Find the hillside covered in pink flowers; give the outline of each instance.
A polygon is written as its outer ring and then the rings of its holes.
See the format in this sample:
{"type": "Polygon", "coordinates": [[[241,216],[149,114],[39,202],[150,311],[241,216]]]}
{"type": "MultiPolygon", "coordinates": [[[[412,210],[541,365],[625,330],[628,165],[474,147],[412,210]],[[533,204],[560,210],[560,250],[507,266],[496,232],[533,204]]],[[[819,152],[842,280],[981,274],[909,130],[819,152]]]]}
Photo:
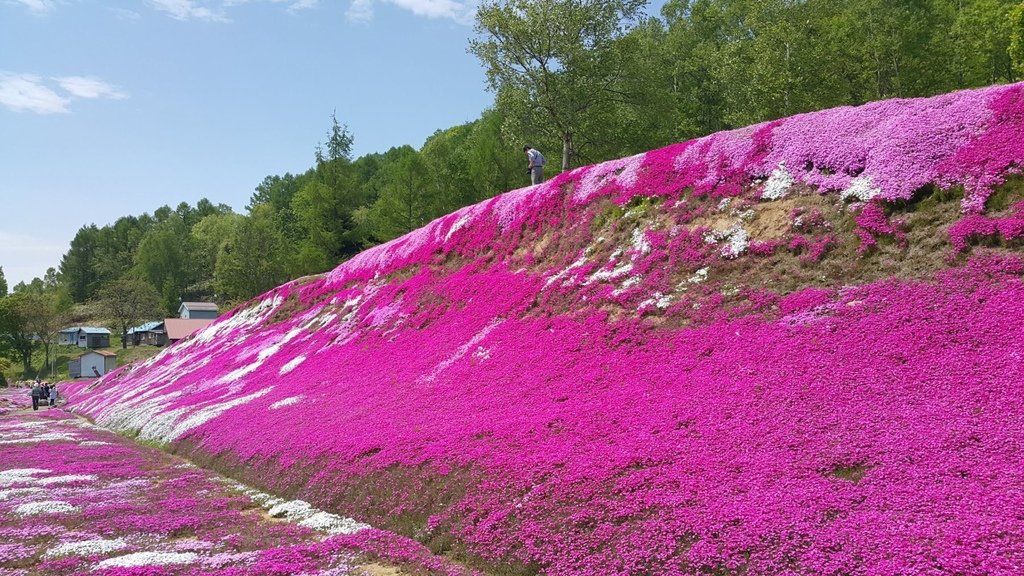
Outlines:
{"type": "Polygon", "coordinates": [[[750,574],[1019,574],[1024,572],[1024,232],[1024,83],[916,100],[896,100],[806,114],[723,133],[572,171],[443,217],[402,238],[366,251],[327,274],[293,281],[222,317],[206,330],[143,363],[67,389],[72,409],[104,426],[159,444],[254,487],[417,539],[433,550],[492,574],[607,575],[750,574]]]}

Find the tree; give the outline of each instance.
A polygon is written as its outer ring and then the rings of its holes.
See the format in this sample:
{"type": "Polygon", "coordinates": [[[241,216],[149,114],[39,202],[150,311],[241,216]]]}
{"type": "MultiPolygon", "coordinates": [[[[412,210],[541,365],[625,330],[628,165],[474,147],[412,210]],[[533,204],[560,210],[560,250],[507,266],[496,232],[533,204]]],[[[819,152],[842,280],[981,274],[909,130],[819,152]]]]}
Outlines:
{"type": "Polygon", "coordinates": [[[135,253],[135,267],[152,285],[160,288],[162,304],[166,312],[173,313],[178,307],[195,277],[193,259],[194,249],[192,236],[181,215],[176,213],[170,213],[166,219],[153,226],[140,242],[135,253]]]}
{"type": "Polygon", "coordinates": [[[58,298],[54,292],[30,292],[18,295],[17,304],[20,310],[20,314],[24,322],[24,331],[37,345],[42,347],[44,351],[44,358],[43,367],[49,366],[52,349],[57,335],[63,323],[64,316],[58,308],[58,298]]]}
{"type": "Polygon", "coordinates": [[[80,228],[72,240],[69,250],[62,258],[60,265],[60,274],[68,288],[70,294],[75,302],[84,302],[91,298],[97,290],[95,268],[97,257],[99,230],[94,224],[80,228]]]}
{"type": "Polygon", "coordinates": [[[629,100],[629,95],[622,92],[620,84],[626,72],[614,48],[615,41],[624,35],[645,4],[645,0],[485,0],[477,10],[475,32],[481,37],[470,41],[470,51],[478,57],[486,68],[488,83],[497,94],[499,108],[506,110],[518,121],[520,136],[524,138],[529,130],[541,135],[549,131],[538,124],[539,119],[550,125],[562,146],[562,170],[568,170],[580,152],[578,144],[586,139],[593,126],[589,121],[598,109],[629,100]]]}
{"type": "Polygon", "coordinates": [[[378,189],[378,198],[370,210],[374,235],[378,240],[385,241],[400,236],[424,225],[431,215],[427,173],[422,156],[409,146],[388,151],[389,161],[383,165],[376,177],[378,189]]]}
{"type": "Polygon", "coordinates": [[[23,372],[30,373],[32,352],[37,344],[27,326],[27,322],[24,313],[25,309],[24,301],[28,294],[18,293],[0,299],[0,354],[22,364],[23,372]]]}
{"type": "Polygon", "coordinates": [[[102,310],[115,324],[120,329],[122,336],[122,348],[127,348],[128,337],[127,332],[129,328],[136,325],[146,318],[151,318],[161,315],[161,308],[160,295],[151,283],[137,276],[126,275],[100,290],[97,296],[97,302],[102,310]]]}
{"type": "Polygon", "coordinates": [[[0,298],[7,296],[8,292],[8,284],[6,279],[4,275],[2,266],[0,266],[0,298]]]}
{"type": "Polygon", "coordinates": [[[301,233],[293,272],[299,275],[322,272],[335,266],[342,260],[355,254],[364,247],[365,231],[361,229],[355,217],[355,212],[366,203],[366,191],[359,179],[350,158],[353,139],[347,128],[340,125],[332,114],[332,127],[329,133],[326,157],[321,144],[317,146],[315,153],[316,165],[311,176],[292,198],[291,208],[301,233]]]}
{"type": "Polygon", "coordinates": [[[1013,72],[1018,77],[1024,77],[1024,2],[1021,2],[1011,9],[1008,25],[1010,32],[1010,40],[1008,50],[1009,55],[1011,59],[1013,72]]]}
{"type": "Polygon", "coordinates": [[[277,286],[286,280],[286,266],[283,249],[285,240],[273,224],[270,206],[257,206],[250,217],[239,220],[221,245],[217,259],[215,274],[215,285],[218,291],[229,299],[236,301],[250,298],[277,286]]]}

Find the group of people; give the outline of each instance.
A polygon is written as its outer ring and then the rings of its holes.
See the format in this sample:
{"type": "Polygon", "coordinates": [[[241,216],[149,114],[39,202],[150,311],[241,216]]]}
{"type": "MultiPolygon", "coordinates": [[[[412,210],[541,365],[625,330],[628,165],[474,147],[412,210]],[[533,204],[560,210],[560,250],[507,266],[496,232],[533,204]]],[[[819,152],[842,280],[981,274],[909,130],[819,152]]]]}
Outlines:
{"type": "Polygon", "coordinates": [[[33,410],[38,410],[40,405],[48,405],[52,407],[56,405],[58,394],[57,387],[48,383],[42,383],[38,377],[31,390],[31,397],[33,410]]]}

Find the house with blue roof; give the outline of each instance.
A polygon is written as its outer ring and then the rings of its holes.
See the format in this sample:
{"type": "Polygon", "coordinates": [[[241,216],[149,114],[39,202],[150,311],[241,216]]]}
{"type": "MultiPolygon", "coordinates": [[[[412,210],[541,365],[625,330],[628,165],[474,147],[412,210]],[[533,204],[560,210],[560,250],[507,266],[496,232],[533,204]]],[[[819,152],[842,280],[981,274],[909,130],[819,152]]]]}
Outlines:
{"type": "Polygon", "coordinates": [[[132,346],[137,346],[143,343],[149,343],[155,337],[152,335],[158,332],[163,333],[163,321],[151,321],[129,329],[127,332],[127,340],[132,346]]]}
{"type": "Polygon", "coordinates": [[[110,332],[107,328],[83,326],[85,327],[72,327],[61,330],[58,337],[58,344],[63,345],[70,345],[77,346],[81,348],[104,348],[110,346],[110,332]]]}

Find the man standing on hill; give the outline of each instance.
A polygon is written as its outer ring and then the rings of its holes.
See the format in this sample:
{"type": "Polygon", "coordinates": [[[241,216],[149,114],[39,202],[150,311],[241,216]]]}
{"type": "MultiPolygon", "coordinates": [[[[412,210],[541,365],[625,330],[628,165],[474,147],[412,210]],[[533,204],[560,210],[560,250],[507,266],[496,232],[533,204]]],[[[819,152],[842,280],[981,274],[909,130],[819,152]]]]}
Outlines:
{"type": "Polygon", "coordinates": [[[537,150],[528,145],[524,145],[523,149],[528,157],[528,173],[531,177],[531,182],[533,185],[540,184],[543,180],[543,167],[546,162],[544,156],[537,150]]]}

